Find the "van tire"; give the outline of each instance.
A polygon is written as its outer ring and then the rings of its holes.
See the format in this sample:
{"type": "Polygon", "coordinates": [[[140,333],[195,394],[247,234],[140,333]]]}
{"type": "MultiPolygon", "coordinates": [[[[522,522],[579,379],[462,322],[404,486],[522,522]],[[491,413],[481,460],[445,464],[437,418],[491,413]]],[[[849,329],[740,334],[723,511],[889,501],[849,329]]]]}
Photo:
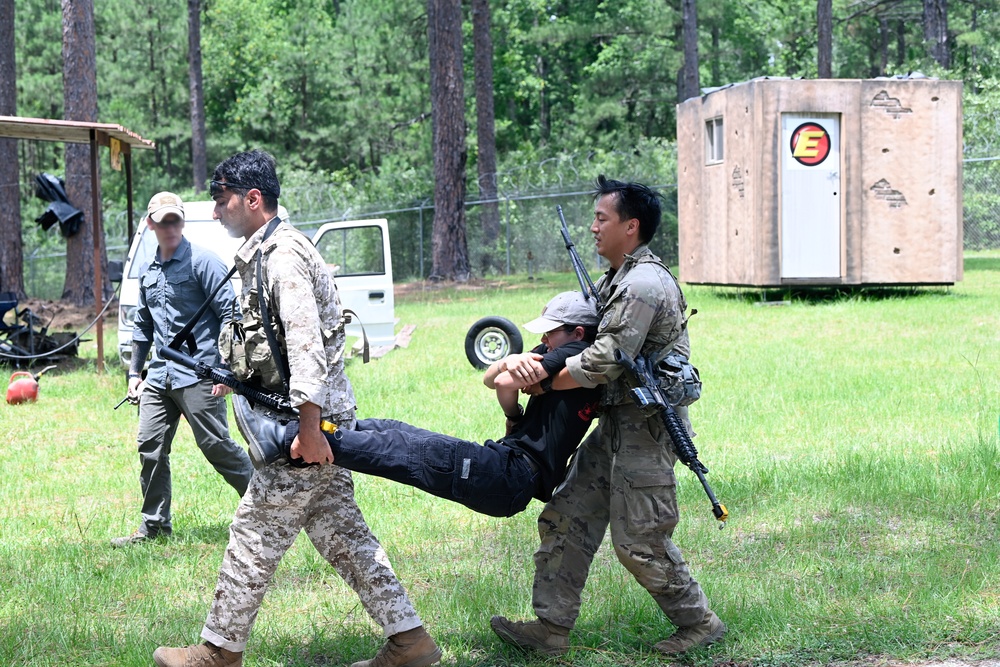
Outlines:
{"type": "Polygon", "coordinates": [[[494,362],[510,354],[522,353],[523,343],[521,335],[516,325],[508,319],[502,317],[492,316],[483,318],[474,323],[467,333],[465,344],[465,350],[467,358],[474,367],[481,370],[485,370],[494,362]]]}

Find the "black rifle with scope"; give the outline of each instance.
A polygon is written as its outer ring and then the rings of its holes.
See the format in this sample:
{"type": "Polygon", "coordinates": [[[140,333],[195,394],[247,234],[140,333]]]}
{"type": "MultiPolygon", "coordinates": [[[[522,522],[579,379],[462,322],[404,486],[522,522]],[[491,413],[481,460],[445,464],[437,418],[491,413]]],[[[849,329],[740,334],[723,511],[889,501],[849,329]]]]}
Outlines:
{"type": "Polygon", "coordinates": [[[639,354],[634,361],[620,350],[615,350],[615,360],[629,371],[638,385],[631,390],[633,400],[641,410],[652,406],[657,410],[672,441],[674,450],[679,460],[696,474],[711,503],[713,514],[720,523],[720,529],[724,528],[729,512],[716,498],[705,476],[709,470],[698,460],[698,453],[682,420],[674,407],[660,389],[659,383],[649,359],[639,354]]]}

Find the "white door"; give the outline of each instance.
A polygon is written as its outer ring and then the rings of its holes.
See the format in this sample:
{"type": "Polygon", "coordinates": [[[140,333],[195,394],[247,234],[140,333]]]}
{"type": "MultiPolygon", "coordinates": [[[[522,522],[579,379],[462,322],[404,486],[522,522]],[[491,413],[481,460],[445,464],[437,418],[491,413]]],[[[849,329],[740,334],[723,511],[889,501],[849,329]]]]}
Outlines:
{"type": "Polygon", "coordinates": [[[841,278],[841,199],[839,114],[782,114],[781,209],[781,277],[787,279],[841,278]]]}
{"type": "Polygon", "coordinates": [[[336,283],[343,307],[354,311],[360,320],[347,325],[348,336],[361,337],[361,324],[372,346],[393,345],[395,337],[394,299],[388,225],[385,219],[369,220],[333,222],[322,225],[313,238],[313,242],[324,259],[336,283]]]}

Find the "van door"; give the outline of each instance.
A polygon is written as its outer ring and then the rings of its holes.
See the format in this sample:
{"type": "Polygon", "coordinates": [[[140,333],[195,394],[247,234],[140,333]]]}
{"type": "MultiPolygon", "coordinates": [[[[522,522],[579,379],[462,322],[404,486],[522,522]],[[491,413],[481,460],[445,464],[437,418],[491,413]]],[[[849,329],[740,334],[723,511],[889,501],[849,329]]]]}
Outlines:
{"type": "Polygon", "coordinates": [[[361,337],[361,323],[372,346],[393,345],[395,338],[394,299],[388,225],[385,219],[332,222],[322,226],[313,237],[313,242],[323,258],[336,283],[343,307],[356,313],[361,322],[353,322],[347,325],[347,336],[361,337]]]}

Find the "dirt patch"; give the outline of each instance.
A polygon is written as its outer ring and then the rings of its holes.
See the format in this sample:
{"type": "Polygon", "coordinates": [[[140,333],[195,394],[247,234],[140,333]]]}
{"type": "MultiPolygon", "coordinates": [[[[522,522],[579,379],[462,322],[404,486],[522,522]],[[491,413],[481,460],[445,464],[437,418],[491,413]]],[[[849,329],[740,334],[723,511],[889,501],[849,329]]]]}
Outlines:
{"type": "Polygon", "coordinates": [[[396,298],[425,294],[432,294],[446,290],[474,292],[491,289],[516,290],[521,289],[530,289],[537,286],[531,282],[512,282],[501,279],[491,279],[473,278],[466,282],[444,281],[433,281],[425,280],[394,284],[394,294],[396,298]]]}
{"type": "MultiPolygon", "coordinates": [[[[86,366],[88,361],[78,356],[79,345],[94,339],[92,325],[96,318],[96,309],[93,305],[78,307],[60,300],[45,300],[32,298],[17,302],[16,310],[11,310],[4,314],[4,324],[11,328],[0,337],[0,367],[29,368],[33,372],[44,372],[53,368],[67,371],[86,366]]],[[[113,301],[104,312],[105,323],[114,323],[117,316],[117,301],[113,301]]]]}
{"type": "MultiPolygon", "coordinates": [[[[33,325],[37,329],[46,326],[49,332],[64,331],[71,331],[80,332],[91,324],[96,318],[96,310],[93,303],[83,307],[76,306],[68,302],[59,300],[44,300],[31,298],[18,302],[16,309],[19,315],[19,324],[24,324],[24,318],[20,316],[23,310],[29,310],[35,319],[33,325]]],[[[117,300],[104,311],[104,318],[106,323],[117,316],[117,300]]],[[[12,311],[4,318],[10,325],[14,319],[14,315],[12,311]]]]}

